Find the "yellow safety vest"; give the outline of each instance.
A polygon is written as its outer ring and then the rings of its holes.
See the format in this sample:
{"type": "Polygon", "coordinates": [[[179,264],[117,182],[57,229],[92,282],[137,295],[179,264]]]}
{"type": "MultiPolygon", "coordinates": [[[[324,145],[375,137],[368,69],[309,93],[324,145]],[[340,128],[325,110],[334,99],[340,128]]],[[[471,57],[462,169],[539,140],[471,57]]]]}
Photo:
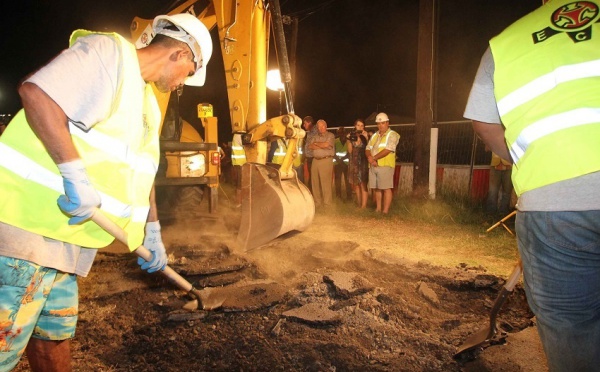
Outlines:
{"type": "MultiPolygon", "coordinates": [[[[336,138],[335,143],[335,147],[336,157],[341,159],[345,157],[347,154],[347,140],[343,145],[339,138],[336,138]]],[[[346,164],[348,164],[350,159],[346,158],[341,161],[346,164]]],[[[335,157],[334,160],[334,166],[337,162],[337,160],[335,157]]]]}
{"type": "Polygon", "coordinates": [[[600,45],[599,1],[575,2],[568,0],[553,0],[513,24],[490,42],[495,65],[494,82],[496,99],[500,115],[506,130],[505,137],[514,162],[512,178],[517,195],[546,185],[599,171],[600,167],[600,67],[599,53],[600,45]]]}
{"type": "MultiPolygon", "coordinates": [[[[128,233],[128,246],[132,251],[142,244],[145,224],[149,209],[149,196],[159,162],[159,141],[160,111],[151,85],[140,90],[141,76],[135,47],[117,34],[108,34],[115,38],[120,49],[122,71],[118,77],[132,77],[118,81],[117,95],[109,117],[95,125],[87,132],[69,124],[72,139],[86,167],[89,178],[101,197],[101,210],[128,233]]],[[[57,199],[64,191],[62,179],[56,165],[26,121],[25,113],[22,109],[15,117],[0,139],[0,221],[46,237],[90,248],[103,248],[115,239],[90,220],[74,226],[68,225],[69,216],[63,213],[57,205],[57,199]]],[[[79,30],[72,33],[71,46],[77,38],[90,35],[90,31],[79,30]]]]}
{"type": "Polygon", "coordinates": [[[297,155],[293,162],[294,167],[298,167],[301,166],[304,161],[305,156],[304,155],[304,138],[299,138],[297,142],[297,155]]]}
{"type": "MultiPolygon", "coordinates": [[[[397,136],[398,139],[400,135],[396,132],[388,128],[388,130],[381,136],[378,131],[372,136],[368,143],[368,147],[372,149],[371,153],[373,156],[380,152],[386,148],[391,136],[397,136]]],[[[384,157],[377,160],[378,166],[386,166],[394,168],[396,163],[395,152],[391,152],[384,157]]]]}
{"type": "Polygon", "coordinates": [[[277,164],[282,164],[286,153],[286,144],[285,144],[283,139],[278,139],[277,142],[277,148],[273,155],[272,162],[272,163],[277,164]]]}
{"type": "Polygon", "coordinates": [[[232,140],[231,155],[232,165],[236,166],[240,166],[246,163],[246,159],[245,152],[244,148],[242,144],[241,135],[239,134],[234,134],[232,140]]]}

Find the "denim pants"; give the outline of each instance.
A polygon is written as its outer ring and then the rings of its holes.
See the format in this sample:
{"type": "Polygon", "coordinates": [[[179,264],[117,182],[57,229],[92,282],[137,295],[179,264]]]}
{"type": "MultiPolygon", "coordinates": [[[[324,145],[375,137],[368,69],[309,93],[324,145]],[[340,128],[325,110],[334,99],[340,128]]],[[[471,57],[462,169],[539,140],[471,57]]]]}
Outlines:
{"type": "Polygon", "coordinates": [[[537,318],[538,331],[541,339],[551,372],[600,371],[600,211],[581,211],[579,212],[521,212],[517,214],[516,227],[519,250],[523,264],[525,289],[529,306],[537,318]]]}

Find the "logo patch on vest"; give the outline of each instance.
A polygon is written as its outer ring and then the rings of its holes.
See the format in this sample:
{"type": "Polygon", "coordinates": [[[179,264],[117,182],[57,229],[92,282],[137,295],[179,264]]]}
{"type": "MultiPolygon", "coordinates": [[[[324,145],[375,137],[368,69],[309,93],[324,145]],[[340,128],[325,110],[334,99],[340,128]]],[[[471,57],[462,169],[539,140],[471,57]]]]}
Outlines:
{"type": "Polygon", "coordinates": [[[600,14],[599,7],[596,3],[589,1],[576,1],[560,7],[553,12],[550,19],[551,25],[543,29],[532,34],[534,43],[540,43],[559,33],[565,32],[575,43],[583,41],[590,40],[592,36],[592,31],[591,26],[600,19],[600,14]]]}

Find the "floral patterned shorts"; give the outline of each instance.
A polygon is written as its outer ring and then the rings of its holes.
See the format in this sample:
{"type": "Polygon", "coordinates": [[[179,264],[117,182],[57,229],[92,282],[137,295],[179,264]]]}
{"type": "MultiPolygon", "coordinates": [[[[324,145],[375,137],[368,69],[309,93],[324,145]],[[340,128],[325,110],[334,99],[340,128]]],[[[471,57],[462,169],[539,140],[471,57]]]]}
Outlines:
{"type": "Polygon", "coordinates": [[[77,278],[75,274],[62,273],[54,269],[40,266],[24,260],[0,256],[0,371],[7,371],[15,367],[24,352],[30,337],[46,340],[65,340],[74,337],[77,320],[78,308],[78,293],[77,278]]]}

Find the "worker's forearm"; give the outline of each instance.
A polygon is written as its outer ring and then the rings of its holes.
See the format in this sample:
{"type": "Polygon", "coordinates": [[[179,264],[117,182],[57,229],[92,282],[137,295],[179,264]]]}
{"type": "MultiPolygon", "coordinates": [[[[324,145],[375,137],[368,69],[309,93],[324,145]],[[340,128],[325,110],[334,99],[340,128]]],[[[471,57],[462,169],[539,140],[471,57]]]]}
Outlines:
{"type": "Polygon", "coordinates": [[[471,122],[474,130],[481,139],[489,148],[493,152],[505,160],[512,161],[505,139],[505,130],[503,126],[499,124],[493,124],[476,121],[471,122]]]}
{"type": "Polygon", "coordinates": [[[28,122],[33,131],[45,146],[51,158],[58,164],[78,159],[79,155],[72,141],[68,126],[67,117],[63,110],[42,90],[37,85],[30,83],[25,83],[19,88],[19,92],[28,122]]]}
{"type": "Polygon", "coordinates": [[[155,186],[153,185],[150,193],[149,202],[150,207],[147,219],[147,223],[148,222],[158,221],[158,215],[156,203],[155,192],[155,186]]]}
{"type": "Polygon", "coordinates": [[[375,155],[373,157],[374,160],[378,160],[388,155],[391,151],[387,149],[385,149],[379,152],[375,155]]]}

